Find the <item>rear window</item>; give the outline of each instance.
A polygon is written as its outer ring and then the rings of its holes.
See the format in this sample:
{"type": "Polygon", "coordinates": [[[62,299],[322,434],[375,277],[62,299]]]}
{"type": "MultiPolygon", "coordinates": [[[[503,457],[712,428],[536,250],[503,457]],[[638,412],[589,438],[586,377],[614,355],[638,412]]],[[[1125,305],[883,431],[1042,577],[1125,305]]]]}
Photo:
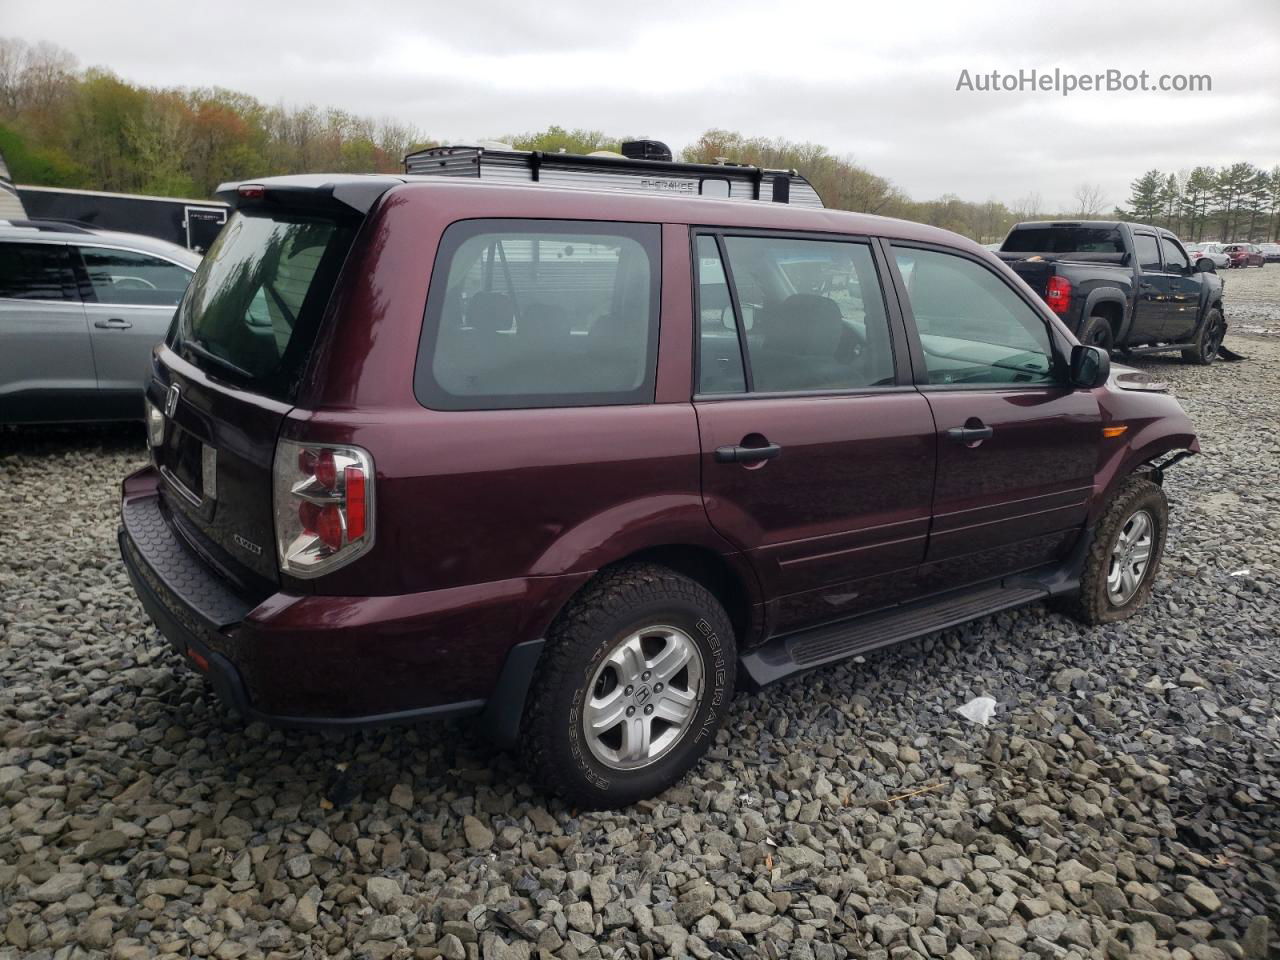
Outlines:
{"type": "Polygon", "coordinates": [[[215,376],[230,378],[276,399],[291,400],[317,334],[320,320],[356,229],[355,223],[304,217],[237,214],[226,226],[203,259],[179,308],[174,347],[186,358],[215,376]]]}
{"type": "Polygon", "coordinates": [[[79,297],[75,292],[75,283],[67,247],[60,244],[32,244],[0,242],[0,298],[54,301],[70,300],[79,301],[79,297]]]}
{"type": "Polygon", "coordinates": [[[519,220],[474,220],[454,224],[444,233],[432,277],[414,388],[420,402],[433,409],[499,409],[653,402],[659,296],[660,228],[654,224],[519,220]]]}
{"type": "Polygon", "coordinates": [[[1002,247],[1002,252],[1040,253],[1125,253],[1124,239],[1118,228],[1061,227],[1046,226],[1019,228],[1011,231],[1002,247]]]}

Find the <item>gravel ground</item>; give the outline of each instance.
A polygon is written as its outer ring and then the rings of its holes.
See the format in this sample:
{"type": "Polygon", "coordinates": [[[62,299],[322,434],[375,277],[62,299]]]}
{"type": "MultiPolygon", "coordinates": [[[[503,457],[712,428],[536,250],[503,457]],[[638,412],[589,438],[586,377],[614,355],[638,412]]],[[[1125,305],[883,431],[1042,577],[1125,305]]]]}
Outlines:
{"type": "Polygon", "coordinates": [[[1200,428],[1205,453],[1170,472],[1175,524],[1153,601],[1136,619],[1089,631],[1039,605],[993,617],[739,699],[709,761],[678,787],[623,814],[583,814],[532,791],[513,756],[494,753],[460,724],[347,735],[299,734],[246,725],[220,707],[160,643],[130,591],[115,548],[118,478],[145,458],[138,429],[0,434],[0,959],[86,956],[467,958],[712,956],[747,958],[1196,958],[1277,956],[1280,888],[1280,498],[1273,479],[1280,470],[1280,267],[1229,275],[1229,319],[1258,336],[1229,338],[1248,361],[1199,369],[1160,359],[1142,363],[1172,383],[1200,428]],[[989,728],[965,722],[955,709],[979,694],[999,701],[989,728]]]}

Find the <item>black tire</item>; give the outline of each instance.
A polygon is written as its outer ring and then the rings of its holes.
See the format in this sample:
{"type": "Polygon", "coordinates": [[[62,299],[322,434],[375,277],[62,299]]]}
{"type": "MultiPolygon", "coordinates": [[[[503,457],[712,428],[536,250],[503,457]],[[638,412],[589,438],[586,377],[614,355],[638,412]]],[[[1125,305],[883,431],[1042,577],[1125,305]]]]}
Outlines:
{"type": "Polygon", "coordinates": [[[529,690],[521,731],[522,750],[530,777],[576,806],[588,809],[619,808],[656,795],[681,778],[707,751],[725,718],[734,689],[737,657],[733,628],[721,604],[705,587],[667,568],[653,564],[625,564],[602,573],[577,596],[553,624],[529,690]],[[664,754],[638,769],[615,769],[594,756],[584,732],[583,713],[594,676],[617,646],[629,636],[653,624],[665,624],[684,632],[700,653],[702,669],[701,694],[690,723],[664,754]]]}
{"type": "Polygon", "coordinates": [[[1101,316],[1091,316],[1081,330],[1079,338],[1081,344],[1100,347],[1110,352],[1114,349],[1114,331],[1108,319],[1101,316]]]}
{"type": "Polygon", "coordinates": [[[1217,358],[1225,336],[1225,325],[1221,312],[1211,307],[1191,344],[1180,352],[1185,362],[1201,365],[1211,365],[1217,358]]]}
{"type": "Polygon", "coordinates": [[[1168,526],[1168,501],[1161,487],[1143,476],[1133,476],[1127,479],[1112,499],[1095,529],[1082,575],[1079,593],[1062,599],[1058,605],[1061,610],[1084,624],[1095,625],[1123,620],[1132,616],[1149,598],[1165,545],[1168,526]],[[1122,531],[1140,511],[1145,511],[1153,523],[1149,561],[1136,590],[1123,604],[1115,604],[1108,592],[1108,578],[1113,550],[1122,531]]]}

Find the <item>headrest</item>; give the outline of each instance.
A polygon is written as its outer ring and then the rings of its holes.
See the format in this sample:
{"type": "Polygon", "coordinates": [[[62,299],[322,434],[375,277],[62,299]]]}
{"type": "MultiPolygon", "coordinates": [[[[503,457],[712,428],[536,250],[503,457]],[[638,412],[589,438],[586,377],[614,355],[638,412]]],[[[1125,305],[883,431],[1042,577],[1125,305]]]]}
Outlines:
{"type": "Polygon", "coordinates": [[[847,329],[838,305],[827,297],[810,294],[794,294],[768,311],[764,333],[765,344],[771,349],[798,355],[830,358],[836,355],[847,329]]]}
{"type": "Polygon", "coordinates": [[[467,315],[467,324],[475,330],[483,332],[492,332],[511,329],[515,316],[514,305],[507,295],[489,292],[479,292],[472,296],[468,302],[467,315]]]}

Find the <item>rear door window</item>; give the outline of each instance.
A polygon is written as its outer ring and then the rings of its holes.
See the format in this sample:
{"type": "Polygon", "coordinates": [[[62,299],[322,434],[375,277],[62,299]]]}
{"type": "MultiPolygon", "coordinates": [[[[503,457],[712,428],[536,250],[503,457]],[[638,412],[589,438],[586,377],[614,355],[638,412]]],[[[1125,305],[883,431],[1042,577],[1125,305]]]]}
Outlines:
{"type": "Polygon", "coordinates": [[[1160,240],[1167,268],[1173,272],[1186,273],[1189,268],[1189,259],[1178,243],[1170,238],[1161,236],[1160,240]]]}
{"type": "Polygon", "coordinates": [[[84,246],[79,248],[91,286],[98,302],[108,304],[158,306],[177,306],[191,277],[191,272],[171,262],[142,253],[108,248],[84,246]]]}
{"type": "Polygon", "coordinates": [[[653,402],[660,284],[660,229],[656,224],[522,220],[477,220],[455,223],[445,231],[433,271],[415,380],[415,393],[422,404],[435,409],[491,409],[653,402]]]}
{"type": "Polygon", "coordinates": [[[893,247],[894,258],[903,279],[931,384],[1041,384],[1055,381],[1051,338],[1046,321],[994,272],[967,258],[930,250],[893,247]]]}
{"type": "Polygon", "coordinates": [[[232,377],[259,392],[279,399],[290,400],[318,332],[320,320],[356,230],[356,223],[304,217],[237,214],[219,235],[190,282],[190,293],[179,306],[175,348],[192,362],[215,375],[232,377]]]}
{"type": "Polygon", "coordinates": [[[1139,265],[1143,272],[1161,272],[1162,268],[1159,248],[1155,236],[1138,232],[1134,237],[1135,254],[1139,265]]]}
{"type": "Polygon", "coordinates": [[[699,327],[699,393],[708,394],[744,392],[746,384],[740,344],[734,312],[723,264],[715,237],[703,235],[696,238],[699,327]]]}
{"type": "Polygon", "coordinates": [[[52,301],[79,301],[71,266],[70,254],[66,245],[11,242],[0,242],[0,299],[52,301]]]}

